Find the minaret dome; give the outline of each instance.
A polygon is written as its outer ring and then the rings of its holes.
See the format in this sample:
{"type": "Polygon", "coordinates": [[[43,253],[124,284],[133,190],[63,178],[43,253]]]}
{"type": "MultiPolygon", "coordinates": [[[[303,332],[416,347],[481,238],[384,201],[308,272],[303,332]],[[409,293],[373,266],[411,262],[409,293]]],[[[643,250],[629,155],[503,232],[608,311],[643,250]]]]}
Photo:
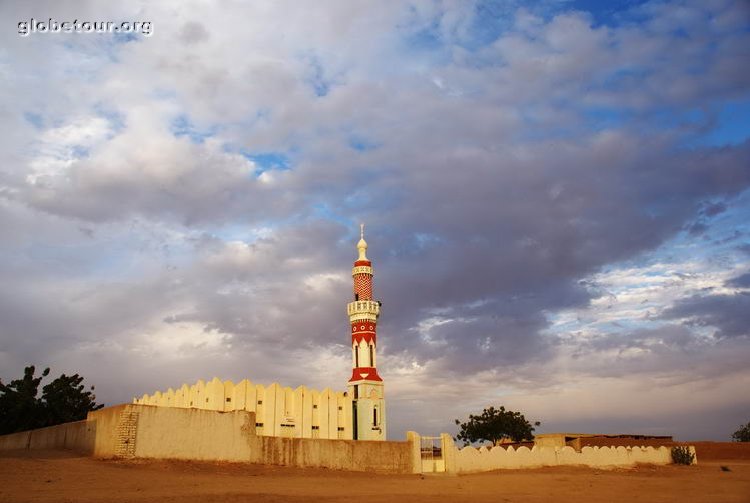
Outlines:
{"type": "Polygon", "coordinates": [[[366,256],[367,244],[364,238],[364,225],[362,222],[360,225],[360,239],[357,244],[357,247],[359,254],[358,260],[368,260],[366,256]]]}

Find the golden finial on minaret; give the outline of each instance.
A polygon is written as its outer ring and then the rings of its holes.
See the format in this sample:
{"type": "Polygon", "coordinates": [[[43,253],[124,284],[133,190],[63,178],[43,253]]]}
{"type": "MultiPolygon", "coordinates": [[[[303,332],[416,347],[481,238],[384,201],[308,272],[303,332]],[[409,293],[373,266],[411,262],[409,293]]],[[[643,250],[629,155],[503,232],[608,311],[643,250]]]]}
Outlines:
{"type": "Polygon", "coordinates": [[[359,254],[358,260],[368,260],[366,256],[367,244],[364,238],[364,223],[360,223],[360,239],[357,245],[358,250],[359,254]]]}

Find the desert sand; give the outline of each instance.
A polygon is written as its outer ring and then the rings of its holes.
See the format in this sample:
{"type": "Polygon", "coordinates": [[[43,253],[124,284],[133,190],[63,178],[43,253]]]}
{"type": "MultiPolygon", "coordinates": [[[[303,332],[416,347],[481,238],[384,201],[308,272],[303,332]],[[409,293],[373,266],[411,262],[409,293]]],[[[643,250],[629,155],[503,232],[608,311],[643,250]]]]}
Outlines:
{"type": "Polygon", "coordinates": [[[0,453],[0,503],[43,502],[68,503],[77,502],[274,502],[329,501],[378,503],[406,501],[413,502],[540,502],[553,501],[557,503],[606,502],[692,502],[750,502],[750,459],[709,459],[696,466],[639,466],[633,469],[608,471],[573,467],[564,467],[495,472],[457,476],[435,475],[393,475],[225,463],[170,461],[132,461],[98,460],[63,451],[11,451],[0,453]]]}

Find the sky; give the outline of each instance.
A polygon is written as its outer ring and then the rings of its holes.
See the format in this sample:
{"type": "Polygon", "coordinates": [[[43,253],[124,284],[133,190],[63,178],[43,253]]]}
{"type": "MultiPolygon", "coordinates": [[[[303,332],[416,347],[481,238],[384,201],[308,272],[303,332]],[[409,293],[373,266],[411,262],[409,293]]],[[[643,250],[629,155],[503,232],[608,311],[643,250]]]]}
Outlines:
{"type": "Polygon", "coordinates": [[[652,1],[252,1],[212,0],[107,2],[2,1],[0,8],[0,284],[0,379],[18,379],[28,363],[60,373],[81,373],[107,405],[210,377],[344,390],[351,371],[350,338],[345,306],[352,298],[351,268],[362,221],[375,271],[374,294],[383,304],[378,333],[378,370],[385,382],[389,439],[403,439],[405,431],[456,433],[455,422],[494,404],[522,412],[544,432],[671,434],[682,440],[727,440],[750,416],[750,4],[740,0],[652,1]],[[21,33],[17,23],[32,20],[150,22],[150,33],[21,33]]]}

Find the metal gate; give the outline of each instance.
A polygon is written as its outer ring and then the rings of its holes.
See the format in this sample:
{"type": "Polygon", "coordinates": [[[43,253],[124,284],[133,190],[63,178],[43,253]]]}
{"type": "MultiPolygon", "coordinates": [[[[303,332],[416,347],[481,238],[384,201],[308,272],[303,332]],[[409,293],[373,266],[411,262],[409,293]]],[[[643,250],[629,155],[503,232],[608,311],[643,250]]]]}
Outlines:
{"type": "Polygon", "coordinates": [[[422,472],[424,473],[445,472],[445,463],[443,457],[441,439],[440,437],[421,437],[421,456],[422,472]]]}

